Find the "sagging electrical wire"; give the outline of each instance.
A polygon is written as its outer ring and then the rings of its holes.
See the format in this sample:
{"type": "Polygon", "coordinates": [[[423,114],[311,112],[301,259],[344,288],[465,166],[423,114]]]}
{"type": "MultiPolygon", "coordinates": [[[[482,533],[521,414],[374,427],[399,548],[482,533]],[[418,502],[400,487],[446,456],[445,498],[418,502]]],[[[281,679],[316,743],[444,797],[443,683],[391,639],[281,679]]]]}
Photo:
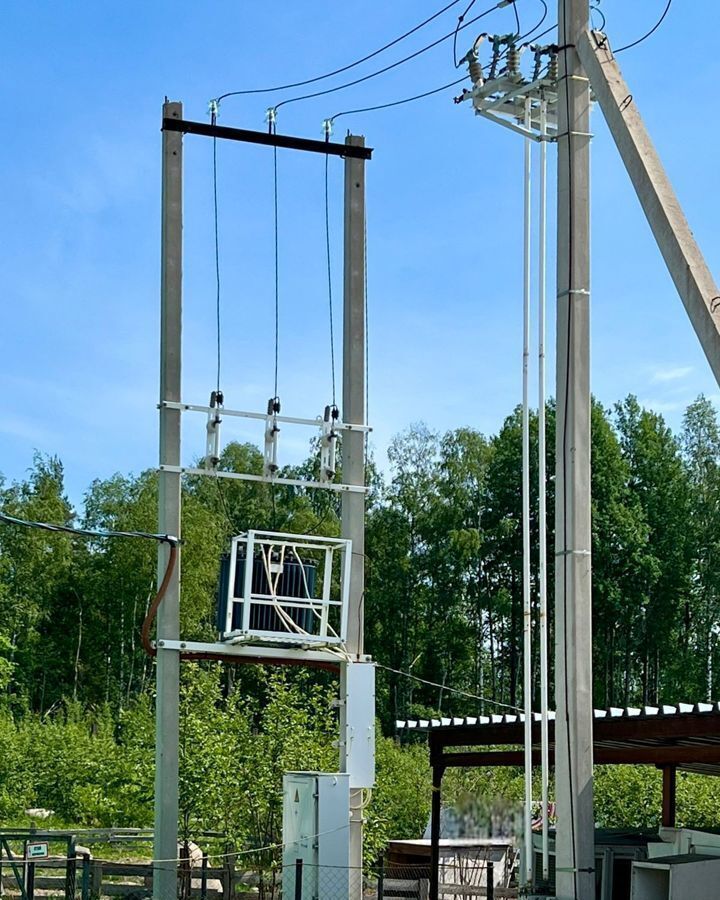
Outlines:
{"type": "MultiPolygon", "coordinates": [[[[436,94],[467,81],[467,76],[445,84],[439,87],[422,93],[398,100],[369,107],[345,110],[331,116],[328,121],[332,123],[337,119],[343,116],[383,110],[413,102],[436,94]]],[[[533,33],[544,21],[547,16],[547,4],[542,0],[545,12],[543,16],[533,29],[521,37],[524,39],[532,36],[534,40],[544,36],[557,28],[557,22],[538,34],[533,33]]]]}
{"type": "Polygon", "coordinates": [[[598,14],[601,18],[601,23],[598,30],[605,32],[606,26],[606,18],[602,10],[599,5],[599,0],[596,0],[590,8],[590,13],[591,21],[594,14],[598,14]]]}
{"type": "MultiPolygon", "coordinates": [[[[165,597],[176,566],[180,541],[171,535],[154,534],[141,532],[115,532],[72,528],[41,523],[26,522],[0,513],[0,520],[15,524],[41,528],[45,530],[75,533],[92,537],[136,537],[152,539],[169,544],[169,553],[163,578],[159,588],[149,605],[146,615],[141,627],[141,645],[149,657],[157,657],[157,649],[151,639],[152,628],[161,604],[165,597]]],[[[216,661],[241,665],[258,664],[260,660],[252,657],[241,657],[233,654],[198,651],[183,651],[179,653],[180,660],[193,662],[204,661],[216,661]]],[[[262,664],[281,665],[302,665],[337,672],[340,663],[291,659],[265,659],[262,664]]],[[[278,612],[284,613],[278,606],[278,612]]]]}
{"type": "Polygon", "coordinates": [[[509,709],[516,712],[523,712],[522,708],[484,697],[424,679],[418,676],[375,662],[376,667],[407,678],[429,686],[439,688],[444,691],[492,705],[502,708],[509,709]]]}
{"type": "MultiPolygon", "coordinates": [[[[309,636],[309,632],[298,624],[284,609],[278,599],[277,588],[285,562],[286,545],[281,543],[279,567],[274,579],[272,574],[271,557],[275,550],[275,545],[260,548],[263,565],[270,592],[272,607],[288,632],[309,636]]],[[[295,547],[291,545],[291,550],[299,566],[303,582],[307,604],[314,615],[322,622],[323,616],[317,609],[310,592],[304,565],[295,547]]],[[[343,661],[353,661],[342,642],[339,647],[327,647],[328,652],[339,657],[343,661]]],[[[339,641],[339,636],[330,624],[326,622],[326,628],[339,641]]]]}
{"type": "Polygon", "coordinates": [[[517,0],[512,0],[512,5],[515,17],[516,22],[518,39],[520,38],[521,30],[521,25],[518,11],[517,6],[517,0]]]}
{"type": "Polygon", "coordinates": [[[150,640],[150,630],[158,609],[166,593],[177,562],[179,539],[173,535],[135,531],[126,531],[76,528],[72,526],[30,521],[0,513],[0,520],[10,525],[37,529],[55,533],[62,533],[89,538],[134,538],[151,540],[169,545],[169,553],[162,581],[150,605],[141,629],[141,641],[144,649],[151,657],[157,654],[150,640]]]}
{"type": "Polygon", "coordinates": [[[668,0],[663,12],[659,19],[651,29],[641,37],[630,43],[613,51],[615,55],[637,46],[641,44],[658,30],[669,13],[673,0],[668,0]]]}
{"type": "Polygon", "coordinates": [[[478,0],[471,0],[471,1],[464,11],[458,18],[458,22],[453,35],[453,61],[456,69],[462,64],[462,61],[458,62],[457,57],[457,37],[462,24],[464,21],[465,17],[477,1],[478,0]]]}
{"type": "Polygon", "coordinates": [[[180,542],[178,538],[168,534],[154,533],[139,531],[132,531],[80,528],[72,526],[26,520],[0,512],[0,520],[10,525],[66,534],[89,538],[134,538],[151,540],[162,543],[166,543],[171,546],[177,546],[180,542]]]}
{"type": "Polygon", "coordinates": [[[342,111],[333,115],[329,121],[333,122],[337,119],[343,116],[381,110],[413,102],[438,93],[467,81],[467,76],[443,85],[440,87],[423,93],[399,100],[370,107],[347,110],[342,111]]]}
{"type": "MultiPolygon", "coordinates": [[[[367,81],[394,69],[414,59],[446,41],[454,36],[456,32],[452,31],[411,54],[393,63],[367,75],[349,82],[327,89],[296,97],[288,98],[275,105],[275,109],[294,103],[337,92],[367,81]]],[[[460,30],[467,28],[478,21],[506,4],[505,0],[498,2],[461,26],[460,30]]]]}
{"type": "Polygon", "coordinates": [[[156,656],[157,650],[153,645],[150,636],[152,625],[160,605],[166,594],[173,573],[177,562],[177,557],[178,551],[177,544],[170,545],[170,550],[164,575],[159,588],[149,606],[148,611],[141,627],[141,643],[146,653],[150,656],[156,656]]]}
{"type": "Polygon", "coordinates": [[[349,64],[327,73],[306,80],[273,87],[228,92],[220,95],[215,99],[216,104],[228,97],[243,96],[266,93],[272,93],[304,86],[322,81],[348,71],[377,56],[409,37],[427,25],[458,4],[461,0],[454,0],[432,15],[390,42],[361,58],[349,64]]]}
{"type": "MultiPolygon", "coordinates": [[[[150,657],[157,657],[157,649],[151,640],[150,634],[160,606],[166,593],[177,559],[177,544],[170,545],[170,554],[161,586],[150,604],[149,608],[141,629],[141,640],[143,648],[150,657]]],[[[257,653],[259,658],[237,656],[229,653],[202,651],[182,651],[178,654],[181,660],[194,662],[203,661],[216,661],[241,665],[256,664],[260,663],[261,652],[257,653]]],[[[329,662],[301,659],[291,659],[274,658],[261,660],[264,665],[300,665],[337,672],[340,663],[329,662]]]]}
{"type": "MultiPolygon", "coordinates": [[[[314,603],[310,592],[304,565],[294,545],[292,551],[299,566],[303,580],[306,598],[313,613],[322,623],[323,619],[322,614],[318,612],[314,603]]],[[[327,629],[340,643],[340,648],[328,648],[330,652],[334,652],[345,660],[352,662],[352,657],[348,652],[344,644],[335,630],[327,621],[325,625],[327,629]]],[[[331,547],[330,551],[330,569],[332,572],[332,556],[334,551],[331,547]]]]}
{"type": "MultiPolygon", "coordinates": [[[[276,842],[262,846],[240,850],[214,853],[207,854],[208,859],[232,859],[249,856],[262,852],[284,849],[288,844],[276,842]]],[[[307,836],[307,840],[311,842],[320,837],[348,829],[348,823],[307,836]]],[[[163,863],[180,863],[188,861],[187,856],[178,856],[173,858],[155,859],[147,861],[148,865],[163,863]]],[[[116,860],[106,860],[99,857],[92,857],[97,862],[116,862],[116,860]]],[[[337,867],[345,870],[356,868],[362,871],[362,867],[350,867],[337,867]]],[[[292,862],[288,868],[294,868],[296,863],[292,862]]]]}
{"type": "MultiPolygon", "coordinates": [[[[548,6],[546,0],[539,0],[543,8],[543,12],[539,21],[528,31],[518,36],[517,41],[524,42],[517,45],[521,50],[531,46],[531,41],[535,41],[557,28],[557,23],[536,34],[537,30],[543,25],[548,15],[548,6]]],[[[496,65],[506,57],[510,48],[509,43],[499,54],[495,60],[496,65]]],[[[474,51],[482,38],[487,37],[487,34],[481,34],[475,39],[470,54],[474,51]]],[[[468,60],[468,54],[460,63],[468,60]]]]}

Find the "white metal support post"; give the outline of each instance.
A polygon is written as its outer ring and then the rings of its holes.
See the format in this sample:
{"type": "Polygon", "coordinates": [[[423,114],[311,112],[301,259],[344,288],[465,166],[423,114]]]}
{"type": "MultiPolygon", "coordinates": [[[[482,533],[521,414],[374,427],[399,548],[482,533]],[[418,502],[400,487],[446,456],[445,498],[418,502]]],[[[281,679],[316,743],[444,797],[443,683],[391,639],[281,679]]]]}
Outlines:
{"type": "Polygon", "coordinates": [[[540,105],[540,134],[543,139],[540,145],[538,252],[538,521],[539,564],[538,570],[540,666],[541,744],[542,860],[542,878],[546,883],[549,879],[549,833],[548,810],[549,774],[548,643],[547,581],[546,440],[545,406],[546,400],[545,346],[546,336],[546,245],[547,223],[547,140],[547,101],[543,98],[540,105]]]}
{"type": "MultiPolygon", "coordinates": [[[[524,850],[521,886],[529,886],[532,879],[532,629],[530,537],[530,445],[529,422],[529,371],[531,292],[531,219],[532,211],[531,178],[532,144],[530,138],[524,138],[524,151],[523,310],[522,414],[522,529],[523,551],[523,689],[524,721],[524,850]]],[[[529,131],[531,123],[531,99],[525,98],[524,126],[529,131]]]]}
{"type": "MultiPolygon", "coordinates": [[[[180,401],[181,383],[182,237],[182,136],[180,132],[163,131],[162,200],[161,314],[159,448],[160,465],[180,466],[180,410],[165,408],[163,400],[180,401]]],[[[159,648],[157,657],[155,819],[153,896],[157,900],[169,900],[177,894],[177,844],[178,810],[179,660],[179,651],[159,648]]],[[[159,532],[181,537],[181,475],[177,472],[161,471],[158,476],[158,506],[159,532]]],[[[157,639],[179,640],[180,555],[158,614],[157,623],[157,639]]],[[[163,107],[163,117],[182,119],[182,103],[166,102],[163,107]]],[[[159,580],[163,577],[170,547],[161,543],[158,554],[159,580]]]]}
{"type": "Polygon", "coordinates": [[[556,852],[558,900],[594,900],[593,731],[591,587],[590,379],[589,266],[589,193],[590,105],[589,84],[576,50],[580,36],[586,32],[589,16],[589,0],[559,0],[558,170],[557,263],[556,564],[555,568],[556,690],[556,777],[557,823],[556,852]]]}
{"type": "MultiPolygon", "coordinates": [[[[364,425],[366,421],[365,395],[366,385],[366,317],[365,306],[366,284],[365,173],[364,160],[346,157],[344,192],[344,297],[343,320],[343,420],[364,425]]],[[[355,492],[342,495],[342,537],[352,541],[352,549],[346,649],[354,659],[363,653],[365,510],[364,494],[355,492]]],[[[365,485],[365,434],[351,431],[343,434],[342,451],[343,482],[353,485],[365,485]]],[[[361,790],[350,790],[351,817],[350,822],[350,865],[360,874],[362,864],[362,837],[363,815],[361,790]]],[[[345,663],[342,668],[341,687],[341,735],[346,734],[345,721],[347,692],[345,663]]],[[[351,895],[361,896],[363,878],[351,879],[351,895]]],[[[348,746],[341,742],[341,771],[347,771],[348,746]]],[[[364,137],[348,135],[346,145],[364,146],[364,137]]]]}

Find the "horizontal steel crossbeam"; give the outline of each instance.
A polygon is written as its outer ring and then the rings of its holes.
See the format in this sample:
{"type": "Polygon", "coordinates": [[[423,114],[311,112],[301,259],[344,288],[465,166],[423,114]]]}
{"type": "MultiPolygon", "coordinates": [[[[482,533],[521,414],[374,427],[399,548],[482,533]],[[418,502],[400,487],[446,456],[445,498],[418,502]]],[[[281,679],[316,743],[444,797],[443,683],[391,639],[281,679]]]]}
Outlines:
{"type": "Polygon", "coordinates": [[[344,157],[371,160],[372,148],[357,145],[301,138],[291,136],[274,134],[192,121],[164,117],[162,123],[162,130],[226,139],[241,142],[252,143],[275,147],[313,152],[344,157]]]}

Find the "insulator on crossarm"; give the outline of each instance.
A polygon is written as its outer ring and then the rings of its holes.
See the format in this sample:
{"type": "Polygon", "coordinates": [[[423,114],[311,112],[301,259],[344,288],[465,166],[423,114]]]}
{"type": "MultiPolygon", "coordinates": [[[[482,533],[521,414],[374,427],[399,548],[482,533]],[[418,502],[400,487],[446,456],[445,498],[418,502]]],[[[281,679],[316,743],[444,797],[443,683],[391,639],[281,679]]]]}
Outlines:
{"type": "Polygon", "coordinates": [[[515,43],[508,46],[507,57],[507,73],[509,77],[513,77],[519,75],[520,53],[515,43]]]}
{"type": "Polygon", "coordinates": [[[277,423],[277,415],[281,408],[278,396],[269,399],[268,403],[265,432],[264,455],[264,475],[267,477],[274,477],[278,470],[278,437],[280,429],[277,423]]]}
{"type": "Polygon", "coordinates": [[[552,81],[557,81],[558,77],[558,53],[552,53],[549,64],[547,77],[552,81]]]}
{"type": "Polygon", "coordinates": [[[321,428],[321,451],[320,482],[325,483],[333,482],[336,472],[336,456],[338,435],[335,426],[339,418],[339,411],[337,406],[333,404],[325,407],[321,428]]]}
{"type": "Polygon", "coordinates": [[[221,416],[224,400],[223,392],[218,390],[211,393],[210,402],[206,427],[206,451],[204,464],[206,469],[211,470],[216,468],[220,460],[220,427],[222,420],[221,416]]]}
{"type": "Polygon", "coordinates": [[[474,86],[482,86],[484,83],[484,75],[482,66],[476,53],[472,52],[468,57],[468,69],[471,80],[474,86]]]}

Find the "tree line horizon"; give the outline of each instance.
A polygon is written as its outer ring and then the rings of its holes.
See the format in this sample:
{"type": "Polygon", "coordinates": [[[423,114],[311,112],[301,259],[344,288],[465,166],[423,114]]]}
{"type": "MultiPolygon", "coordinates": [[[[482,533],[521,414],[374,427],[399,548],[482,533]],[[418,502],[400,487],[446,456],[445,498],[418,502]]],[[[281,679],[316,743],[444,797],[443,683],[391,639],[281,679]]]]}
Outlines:
{"type": "MultiPolygon", "coordinates": [[[[415,677],[378,671],[378,716],[387,735],[397,719],[445,714],[471,715],[522,704],[521,410],[515,407],[494,436],[464,427],[438,434],[420,422],[406,428],[389,444],[387,473],[369,462],[366,547],[365,648],[380,664],[415,677]]],[[[631,395],[609,408],[592,402],[592,523],[594,702],[599,707],[700,701],[717,698],[720,680],[720,424],[715,406],[702,395],[687,407],[678,433],[631,395]]],[[[121,709],[153,691],[153,662],[143,653],[138,634],[156,579],[156,547],[149,542],[100,538],[91,540],[0,524],[0,691],[10,712],[46,714],[66,701],[121,709]]],[[[183,553],[181,627],[185,639],[213,639],[218,565],[231,536],[251,528],[331,535],[339,534],[339,499],[328,492],[188,476],[183,487],[183,553]]],[[[0,483],[0,511],[26,520],[73,523],[87,528],[156,531],[157,476],[153,471],[94,480],[86,491],[82,511],[73,508],[65,493],[62,464],[58,457],[36,454],[27,478],[0,483]]],[[[554,403],[547,403],[548,541],[548,595],[552,624],[554,537],[554,403]]],[[[537,622],[537,414],[531,414],[531,531],[533,551],[533,614],[537,622]]],[[[229,471],[262,472],[262,453],[254,445],[232,442],[224,448],[218,468],[229,471]]],[[[319,462],[313,451],[303,463],[282,470],[288,477],[316,477],[319,462]]],[[[232,669],[222,675],[228,691],[240,675],[232,669]]]]}

